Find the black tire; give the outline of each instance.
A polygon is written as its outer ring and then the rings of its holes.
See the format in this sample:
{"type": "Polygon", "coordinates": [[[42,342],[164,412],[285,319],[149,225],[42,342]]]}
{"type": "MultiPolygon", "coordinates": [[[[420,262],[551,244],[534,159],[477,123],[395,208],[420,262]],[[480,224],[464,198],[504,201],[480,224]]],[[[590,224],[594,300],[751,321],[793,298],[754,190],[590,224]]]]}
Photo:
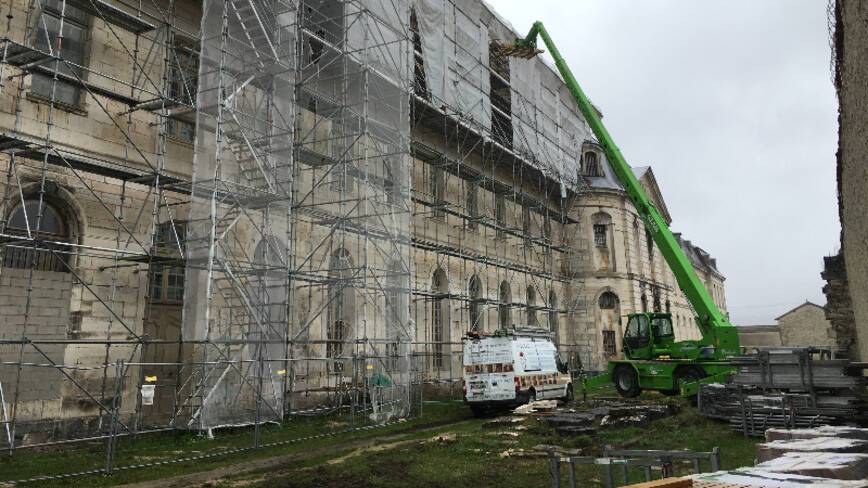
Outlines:
{"type": "Polygon", "coordinates": [[[536,401],[536,394],[535,389],[530,389],[528,393],[528,398],[527,403],[531,403],[536,401]]]}
{"type": "Polygon", "coordinates": [[[623,398],[635,398],[641,393],[641,389],[639,383],[638,375],[635,369],[631,366],[624,364],[617,366],[613,372],[613,381],[618,392],[623,398]]]}
{"type": "Polygon", "coordinates": [[[488,412],[488,409],[480,405],[470,405],[469,407],[474,417],[475,417],[479,418],[487,416],[488,412]]]}

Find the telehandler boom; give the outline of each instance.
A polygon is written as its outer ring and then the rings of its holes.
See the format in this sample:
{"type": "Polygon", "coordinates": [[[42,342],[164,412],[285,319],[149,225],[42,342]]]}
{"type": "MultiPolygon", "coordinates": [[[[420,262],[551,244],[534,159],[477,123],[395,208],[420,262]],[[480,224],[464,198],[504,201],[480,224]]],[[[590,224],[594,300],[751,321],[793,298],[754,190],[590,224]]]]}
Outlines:
{"type": "Polygon", "coordinates": [[[671,394],[678,393],[682,385],[695,383],[705,378],[722,376],[734,371],[726,359],[739,353],[739,341],[735,328],[718,308],[662,216],[642,187],[602,122],[600,117],[584,93],[541,22],[535,22],[525,38],[518,39],[504,50],[508,55],[529,59],[541,52],[537,47],[537,39],[541,38],[555,62],[556,66],[600,145],[614,172],[674,274],[676,281],[695,311],[695,321],[702,335],[700,340],[675,341],[670,313],[633,313],[628,315],[628,321],[622,343],[624,358],[610,361],[607,370],[620,394],[627,397],[638,396],[643,389],[656,390],[671,394]]]}

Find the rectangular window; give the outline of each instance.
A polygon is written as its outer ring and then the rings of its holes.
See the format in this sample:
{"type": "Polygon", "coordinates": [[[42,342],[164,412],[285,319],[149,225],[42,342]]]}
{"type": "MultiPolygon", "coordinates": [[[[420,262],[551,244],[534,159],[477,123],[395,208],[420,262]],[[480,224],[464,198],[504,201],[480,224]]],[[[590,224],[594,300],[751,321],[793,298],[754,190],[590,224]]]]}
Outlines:
{"type": "Polygon", "coordinates": [[[593,226],[594,236],[595,247],[607,247],[607,226],[604,224],[596,224],[593,226]]]}
{"type": "Polygon", "coordinates": [[[166,269],[166,295],[165,299],[172,302],[183,301],[184,290],[185,268],[174,266],[166,269]]]}
{"type": "Polygon", "coordinates": [[[616,354],[616,344],[615,331],[609,330],[602,331],[603,335],[603,350],[606,355],[612,356],[616,354]]]}
{"type": "MultiPolygon", "coordinates": [[[[89,16],[86,12],[67,4],[63,10],[63,33],[59,55],[62,60],[56,63],[59,74],[67,75],[75,79],[84,77],[83,69],[72,65],[83,66],[88,26],[89,16]]],[[[53,99],[58,103],[75,107],[80,105],[82,90],[78,83],[58,80],[53,90],[53,75],[38,72],[33,74],[31,84],[32,93],[40,98],[53,99]]],[[[34,33],[34,47],[42,52],[53,53],[57,45],[61,22],[61,0],[42,0],[43,9],[34,33]]],[[[43,66],[53,70],[56,62],[51,61],[43,66]]]]}
{"type": "Polygon", "coordinates": [[[186,226],[186,222],[178,221],[166,222],[158,224],[156,231],[154,245],[157,247],[172,250],[185,249],[186,226]]]}
{"type": "Polygon", "coordinates": [[[193,143],[195,140],[195,124],[187,121],[169,117],[171,118],[167,118],[166,133],[169,137],[187,143],[193,143]]]}
{"type": "Polygon", "coordinates": [[[175,37],[168,62],[168,97],[184,104],[193,106],[196,100],[198,85],[199,53],[195,42],[181,37],[175,37]]]}
{"type": "MultiPolygon", "coordinates": [[[[152,301],[176,303],[183,302],[185,270],[184,266],[167,266],[155,265],[151,267],[149,297],[152,301]]],[[[158,224],[154,236],[154,249],[163,257],[183,257],[183,252],[185,248],[186,230],[186,222],[180,221],[171,221],[158,224]]]]}

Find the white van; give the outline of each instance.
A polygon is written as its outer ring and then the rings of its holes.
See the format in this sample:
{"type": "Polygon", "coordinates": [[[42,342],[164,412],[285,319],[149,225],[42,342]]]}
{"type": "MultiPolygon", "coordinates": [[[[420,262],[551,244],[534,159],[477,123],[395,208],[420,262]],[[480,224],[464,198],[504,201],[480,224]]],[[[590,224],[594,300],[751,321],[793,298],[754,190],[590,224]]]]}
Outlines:
{"type": "Polygon", "coordinates": [[[558,399],[571,400],[573,395],[571,378],[564,366],[559,364],[556,348],[549,333],[539,328],[516,328],[508,332],[501,332],[490,336],[468,335],[463,338],[463,364],[464,400],[476,414],[493,407],[518,405],[541,399],[558,399]]]}

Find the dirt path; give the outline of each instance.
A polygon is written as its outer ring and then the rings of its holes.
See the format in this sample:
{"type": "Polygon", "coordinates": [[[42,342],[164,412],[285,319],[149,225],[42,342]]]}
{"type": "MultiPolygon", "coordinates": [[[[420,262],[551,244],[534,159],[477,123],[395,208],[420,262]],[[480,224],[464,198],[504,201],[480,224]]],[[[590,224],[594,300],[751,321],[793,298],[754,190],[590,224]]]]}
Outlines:
{"type": "Polygon", "coordinates": [[[184,488],[197,487],[232,476],[248,474],[258,471],[268,469],[278,470],[298,461],[334,454],[341,454],[351,451],[349,454],[336,458],[338,462],[370,449],[388,449],[415,442],[423,442],[427,439],[404,439],[410,435],[422,432],[433,431],[449,426],[459,425],[473,420],[472,418],[456,421],[440,421],[413,427],[406,430],[381,436],[356,440],[309,450],[302,452],[234,464],[211,470],[168,478],[164,478],[131,484],[121,485],[121,488],[184,488]]]}

